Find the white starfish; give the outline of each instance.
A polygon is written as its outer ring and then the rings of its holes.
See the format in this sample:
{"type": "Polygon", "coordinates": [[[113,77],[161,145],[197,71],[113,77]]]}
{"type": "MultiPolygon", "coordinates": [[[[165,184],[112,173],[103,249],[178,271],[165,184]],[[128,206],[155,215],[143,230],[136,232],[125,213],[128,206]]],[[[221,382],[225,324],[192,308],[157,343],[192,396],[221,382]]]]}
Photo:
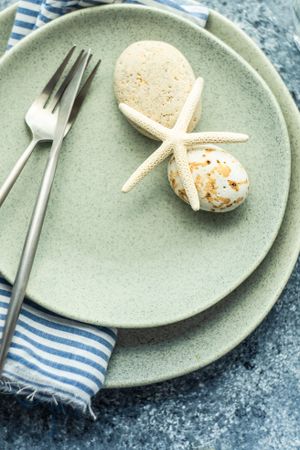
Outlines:
{"type": "Polygon", "coordinates": [[[128,192],[152,170],[165,159],[173,153],[176,161],[177,168],[192,209],[196,211],[200,209],[200,202],[197,190],[188,164],[187,153],[188,149],[196,145],[203,144],[235,143],[248,141],[248,136],[244,134],[228,132],[198,132],[188,133],[187,130],[195,111],[199,104],[203,88],[203,78],[198,78],[195,82],[184,104],[176,122],[173,128],[168,128],[153,120],[124,103],[120,103],[119,107],[123,114],[134,124],[162,142],[159,148],[150,155],[137,169],[130,177],[124,185],[122,189],[123,192],[128,192]]]}

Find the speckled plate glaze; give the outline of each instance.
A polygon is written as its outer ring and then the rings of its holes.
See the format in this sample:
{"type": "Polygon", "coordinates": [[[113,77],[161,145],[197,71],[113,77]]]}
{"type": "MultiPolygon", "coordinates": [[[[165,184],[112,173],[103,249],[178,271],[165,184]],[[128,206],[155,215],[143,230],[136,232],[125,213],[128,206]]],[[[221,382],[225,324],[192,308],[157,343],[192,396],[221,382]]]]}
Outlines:
{"type": "MultiPolygon", "coordinates": [[[[2,105],[11,105],[0,109],[0,124],[1,160],[0,179],[4,178],[12,164],[29,140],[24,121],[24,112],[72,43],[91,48],[103,61],[89,99],[64,145],[38,253],[28,288],[28,295],[41,305],[58,313],[78,320],[121,327],[147,327],[173,323],[205,310],[233,290],[253,271],[266,255],[278,232],[284,212],[289,188],[290,152],[288,135],[282,114],[271,92],[252,68],[227,47],[208,33],[173,15],[135,6],[120,5],[82,10],[52,23],[19,44],[0,64],[0,96],[2,105]],[[120,190],[124,181],[156,146],[154,142],[142,136],[128,124],[117,109],[112,87],[114,63],[127,44],[146,38],[166,41],[175,45],[187,56],[195,72],[206,79],[203,102],[203,116],[200,126],[201,130],[225,130],[245,132],[252,136],[248,144],[231,146],[231,151],[244,165],[252,183],[251,193],[246,204],[229,214],[219,215],[193,212],[187,205],[178,200],[170,188],[166,174],[166,166],[162,165],[131,194],[123,195],[120,190]]],[[[13,280],[23,241],[46,157],[45,150],[36,152],[0,213],[0,270],[9,280],[13,280]]]]}
{"type": "MultiPolygon", "coordinates": [[[[253,275],[229,296],[208,311],[175,325],[147,330],[122,330],[110,364],[106,384],[106,388],[126,387],[151,383],[182,375],[211,363],[235,347],[259,325],[275,303],[290,275],[298,255],[300,244],[300,187],[299,183],[300,173],[300,115],[284,84],[267,58],[252,41],[238,27],[215,12],[211,12],[207,28],[209,32],[220,38],[249,62],[260,74],[268,84],[281,107],[288,127],[292,154],[292,168],[291,187],[285,215],[280,231],[270,252],[253,275]]],[[[3,53],[11,27],[15,10],[14,6],[0,14],[0,52],[3,53]]]]}

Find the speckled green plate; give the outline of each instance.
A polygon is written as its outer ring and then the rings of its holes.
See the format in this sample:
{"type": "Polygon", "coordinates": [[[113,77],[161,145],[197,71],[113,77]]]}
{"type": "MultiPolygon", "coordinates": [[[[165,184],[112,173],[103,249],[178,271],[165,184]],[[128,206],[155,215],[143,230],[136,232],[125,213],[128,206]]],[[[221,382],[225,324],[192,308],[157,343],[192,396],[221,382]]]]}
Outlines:
{"type": "MultiPolygon", "coordinates": [[[[236,54],[207,32],[173,15],[135,6],[122,5],[88,9],[66,16],[37,32],[17,46],[0,64],[0,127],[1,157],[0,180],[5,176],[14,161],[30,139],[24,124],[24,112],[70,46],[75,43],[80,47],[90,47],[103,62],[90,96],[78,121],[65,142],[34,267],[28,287],[28,295],[38,303],[60,314],[83,321],[122,327],[147,327],[173,323],[205,310],[230,292],[249,276],[266,255],[278,232],[285,209],[290,179],[290,152],[288,135],[282,114],[271,92],[255,71],[236,54]],[[195,72],[206,80],[203,102],[203,118],[200,125],[201,130],[228,130],[245,132],[252,136],[248,144],[232,146],[231,151],[246,167],[252,183],[251,192],[247,203],[232,213],[221,215],[195,213],[175,196],[168,184],[165,164],[161,166],[130,194],[124,195],[120,189],[124,181],[155,147],[156,143],[140,135],[121,115],[114,100],[112,81],[115,61],[124,48],[132,42],[145,38],[163,40],[175,45],[187,56],[195,72]]],[[[46,156],[44,149],[36,153],[1,210],[0,219],[0,270],[9,280],[13,280],[46,156]]]]}
{"type": "MultiPolygon", "coordinates": [[[[178,376],[209,364],[236,346],[257,327],[273,306],[290,275],[298,255],[300,244],[300,121],[300,116],[296,107],[285,86],[270,62],[254,43],[238,27],[215,12],[211,12],[207,27],[208,31],[221,39],[233,48],[252,65],[267,82],[281,107],[288,127],[292,154],[292,168],[291,187],[284,219],[279,233],[271,250],[253,275],[229,296],[208,311],[175,325],[147,330],[122,330],[110,365],[105,387],[111,388],[147,384],[178,376]]],[[[0,14],[0,53],[4,51],[15,11],[15,5],[0,14]]]]}

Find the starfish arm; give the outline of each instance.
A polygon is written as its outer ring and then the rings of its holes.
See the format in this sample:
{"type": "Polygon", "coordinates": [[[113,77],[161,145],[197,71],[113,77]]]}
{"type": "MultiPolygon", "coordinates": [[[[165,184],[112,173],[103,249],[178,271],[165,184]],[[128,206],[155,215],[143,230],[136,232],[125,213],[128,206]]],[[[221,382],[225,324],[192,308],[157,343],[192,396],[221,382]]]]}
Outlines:
{"type": "Polygon", "coordinates": [[[164,141],[158,149],[154,152],[140,165],[123,186],[122,189],[123,192],[128,192],[140,181],[151,171],[172,153],[172,142],[168,141],[164,141]]]}
{"type": "Polygon", "coordinates": [[[190,169],[187,156],[187,150],[183,143],[180,142],[175,145],[174,150],[174,155],[178,171],[180,177],[187,196],[189,201],[190,205],[194,211],[198,211],[200,208],[200,202],[197,190],[190,169]]]}
{"type": "Polygon", "coordinates": [[[192,119],[196,109],[198,106],[200,101],[203,88],[204,80],[201,78],[197,78],[182,108],[174,127],[178,131],[186,131],[192,119]]]}
{"type": "Polygon", "coordinates": [[[185,133],[184,138],[183,136],[183,141],[185,145],[192,146],[198,144],[202,144],[211,143],[215,144],[226,143],[240,143],[245,142],[249,139],[248,135],[240,133],[226,132],[201,132],[197,133],[185,133]]]}
{"type": "Polygon", "coordinates": [[[132,122],[137,126],[141,128],[151,135],[162,141],[166,139],[169,129],[158,123],[128,105],[124,103],[120,103],[119,108],[124,115],[132,122]]]}

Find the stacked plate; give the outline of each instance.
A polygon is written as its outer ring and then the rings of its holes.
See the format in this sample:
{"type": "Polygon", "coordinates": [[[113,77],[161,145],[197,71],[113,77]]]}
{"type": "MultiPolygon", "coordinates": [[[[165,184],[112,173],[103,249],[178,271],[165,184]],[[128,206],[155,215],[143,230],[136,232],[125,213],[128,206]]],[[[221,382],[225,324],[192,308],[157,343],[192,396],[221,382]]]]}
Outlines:
{"type": "MultiPolygon", "coordinates": [[[[298,254],[300,241],[299,231],[300,119],[298,111],[278,74],[254,43],[238,28],[216,13],[211,13],[207,29],[203,30],[174,15],[137,6],[115,5],[82,10],[54,21],[24,40],[0,61],[0,128],[1,156],[0,179],[3,179],[29,138],[23,119],[27,107],[73,42],[80,47],[90,47],[103,62],[89,99],[76,125],[65,142],[42,238],[27,294],[39,304],[62,315],[85,322],[118,327],[120,331],[119,341],[110,364],[106,387],[117,387],[147,384],[181,375],[212,362],[240,343],[262,320],[275,302],[289,277],[298,254]],[[229,149],[241,161],[250,176],[251,188],[247,203],[229,214],[194,213],[175,196],[168,185],[165,166],[158,167],[132,194],[123,195],[120,190],[123,182],[157,145],[136,132],[124,119],[118,110],[112,88],[114,65],[119,54],[132,42],[145,39],[166,41],[177,47],[189,60],[196,75],[205,78],[202,119],[198,130],[227,130],[248,133],[251,138],[248,143],[229,149]]],[[[45,148],[35,153],[2,209],[0,219],[0,272],[12,282],[30,213],[45,161],[45,148]]],[[[1,47],[3,53],[15,11],[14,6],[0,15],[1,47]]]]}

